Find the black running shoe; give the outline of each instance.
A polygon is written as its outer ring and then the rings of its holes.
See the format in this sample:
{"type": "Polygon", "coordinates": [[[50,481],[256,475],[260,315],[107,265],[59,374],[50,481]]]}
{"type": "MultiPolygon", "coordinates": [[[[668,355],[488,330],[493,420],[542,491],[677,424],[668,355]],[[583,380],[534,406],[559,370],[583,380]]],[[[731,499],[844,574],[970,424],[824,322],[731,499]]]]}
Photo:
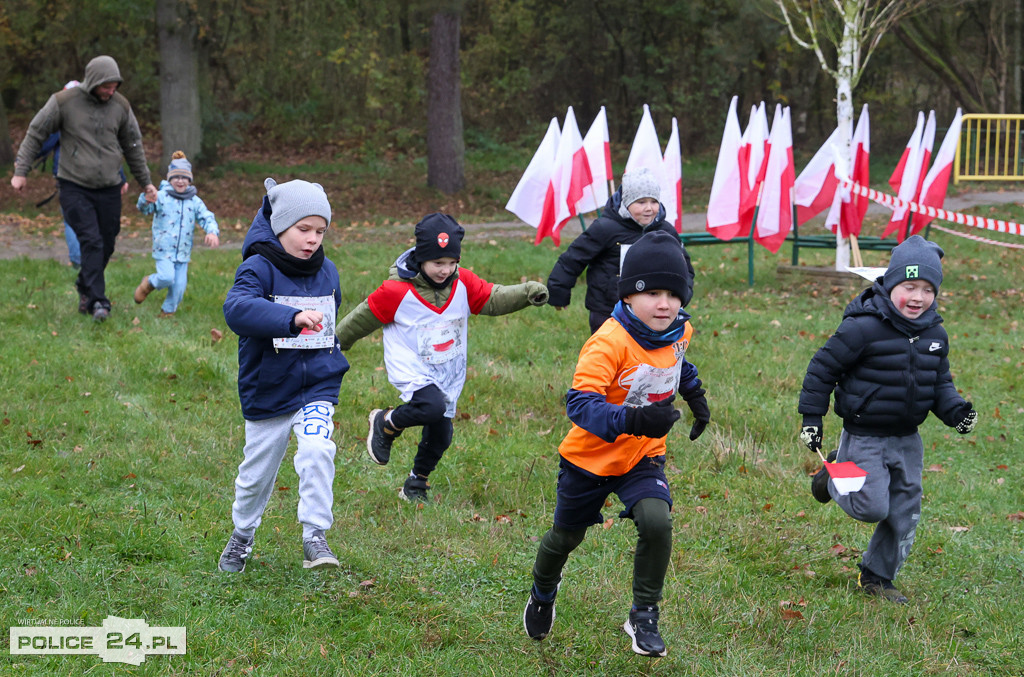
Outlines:
{"type": "Polygon", "coordinates": [[[406,479],[402,488],[399,493],[401,499],[414,503],[429,503],[428,492],[429,486],[425,477],[419,476],[411,473],[406,479]]]}
{"type": "Polygon", "coordinates": [[[401,430],[395,428],[387,422],[386,416],[389,409],[373,409],[369,415],[369,432],[366,440],[368,453],[372,461],[379,465],[385,465],[389,462],[393,440],[401,434],[401,430]]]}
{"type": "MultiPolygon", "coordinates": [[[[814,498],[819,502],[824,504],[831,500],[831,496],[828,490],[828,484],[830,477],[824,465],[812,478],[811,485],[811,492],[814,498]]],[[[827,462],[834,462],[837,457],[838,450],[832,450],[827,457],[827,462]]]]}
{"type": "Polygon", "coordinates": [[[657,605],[636,607],[630,610],[628,618],[623,627],[625,631],[632,639],[632,650],[639,655],[650,656],[665,656],[668,650],[658,630],[659,610],[657,605]]]}
{"type": "Polygon", "coordinates": [[[898,604],[906,604],[910,601],[902,592],[895,587],[890,579],[885,579],[875,574],[861,565],[858,565],[861,570],[858,576],[858,585],[866,595],[880,597],[888,601],[898,604]]]}
{"type": "Polygon", "coordinates": [[[555,617],[555,599],[547,602],[539,600],[531,588],[531,593],[523,614],[523,622],[525,631],[530,638],[536,640],[543,640],[551,631],[555,617]]]}

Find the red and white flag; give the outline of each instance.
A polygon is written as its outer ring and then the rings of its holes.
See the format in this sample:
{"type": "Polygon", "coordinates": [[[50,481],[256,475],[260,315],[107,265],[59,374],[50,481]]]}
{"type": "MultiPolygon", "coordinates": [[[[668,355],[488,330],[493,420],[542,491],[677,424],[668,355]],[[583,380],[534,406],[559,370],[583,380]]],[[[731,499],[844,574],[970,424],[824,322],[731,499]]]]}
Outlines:
{"type": "Polygon", "coordinates": [[[569,219],[578,214],[576,205],[582,198],[587,187],[593,182],[592,175],[573,110],[571,106],[567,110],[556,154],[555,169],[553,183],[555,190],[556,206],[555,223],[550,236],[557,247],[560,243],[560,230],[569,219]]]}
{"type": "Polygon", "coordinates": [[[793,187],[795,179],[795,172],[792,153],[792,139],[789,107],[783,108],[777,105],[768,144],[769,148],[768,155],[764,162],[765,168],[763,174],[760,207],[757,213],[754,239],[762,245],[774,253],[778,251],[790,230],[793,222],[793,187]]]}
{"type": "Polygon", "coordinates": [[[837,127],[807,164],[795,181],[794,186],[794,200],[797,212],[797,224],[802,225],[830,207],[836,194],[838,180],[835,174],[834,154],[832,148],[840,143],[840,131],[837,127]]]}
{"type": "Polygon", "coordinates": [[[587,157],[593,180],[590,188],[586,189],[583,196],[577,206],[578,213],[586,213],[600,210],[607,202],[609,197],[609,183],[613,177],[607,120],[605,108],[603,105],[583,139],[583,146],[587,157]]]}
{"type": "Polygon", "coordinates": [[[552,118],[543,139],[506,205],[506,209],[528,224],[538,229],[534,244],[539,244],[543,238],[551,235],[555,222],[555,189],[552,180],[559,140],[561,136],[557,118],[552,118]]]}
{"type": "MultiPolygon", "coordinates": [[[[850,178],[861,185],[870,186],[870,127],[867,103],[864,105],[851,142],[851,163],[850,178]]],[[[842,191],[842,202],[839,222],[840,234],[844,237],[859,236],[869,203],[868,198],[848,191],[842,191]]]]}
{"type": "MultiPolygon", "coordinates": [[[[962,111],[958,108],[931,167],[923,182],[918,202],[923,205],[939,208],[943,206],[954,161],[962,123],[962,111]]],[[[933,218],[923,213],[917,213],[913,215],[912,234],[916,234],[927,226],[933,218]]]]}
{"type": "Polygon", "coordinates": [[[671,134],[665,150],[663,161],[663,169],[661,189],[662,202],[666,211],[666,220],[674,225],[677,232],[682,233],[682,173],[681,154],[677,119],[673,116],[671,134]]]}
{"type": "Polygon", "coordinates": [[[832,482],[839,494],[844,496],[850,493],[859,492],[865,483],[868,473],[851,461],[844,462],[826,462],[824,466],[832,482]]]}
{"type": "Polygon", "coordinates": [[[752,107],[751,116],[747,127],[744,131],[740,154],[740,164],[745,183],[741,191],[740,219],[741,227],[739,235],[746,236],[753,224],[754,213],[757,207],[762,182],[764,178],[768,151],[769,135],[765,103],[761,102],[756,108],[752,107]]]}
{"type": "Polygon", "coordinates": [[[642,167],[648,168],[660,180],[662,174],[663,156],[658,138],[648,105],[644,103],[642,118],[637,130],[624,171],[624,175],[642,167]]]}
{"type": "MultiPolygon", "coordinates": [[[[917,124],[896,168],[888,182],[900,199],[909,202],[914,200],[922,179],[922,160],[924,156],[925,120],[923,112],[919,112],[917,124]]],[[[909,216],[907,207],[896,207],[893,212],[891,219],[882,234],[883,238],[895,232],[899,243],[905,238],[907,224],[909,216]]],[[[934,125],[931,132],[934,139],[934,125]]]]}
{"type": "Polygon", "coordinates": [[[742,175],[740,162],[741,134],[736,110],[738,97],[734,96],[731,101],[726,119],[707,210],[706,230],[721,240],[730,240],[740,231],[739,210],[741,195],[741,188],[745,181],[742,175]]]}

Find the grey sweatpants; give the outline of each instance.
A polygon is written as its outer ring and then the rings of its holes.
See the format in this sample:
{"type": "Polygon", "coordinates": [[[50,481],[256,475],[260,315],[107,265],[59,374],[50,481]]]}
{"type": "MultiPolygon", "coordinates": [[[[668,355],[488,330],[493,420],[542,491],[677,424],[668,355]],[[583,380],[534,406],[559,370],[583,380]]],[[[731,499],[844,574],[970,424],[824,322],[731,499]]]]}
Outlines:
{"type": "Polygon", "coordinates": [[[845,512],[857,520],[877,524],[867,549],[862,556],[862,565],[880,577],[893,580],[906,559],[914,540],[920,516],[922,491],[923,445],[918,433],[904,436],[872,437],[851,434],[844,430],[841,435],[837,462],[852,461],[868,473],[864,486],[860,491],[841,496],[831,481],[828,486],[830,495],[845,512]]]}
{"type": "Polygon", "coordinates": [[[251,537],[261,522],[262,516],[271,495],[292,432],[296,434],[297,446],[294,458],[294,466],[299,479],[297,519],[303,526],[303,539],[311,537],[314,530],[328,531],[333,522],[333,481],[335,473],[334,460],[337,446],[332,442],[334,405],[322,401],[308,404],[297,412],[259,421],[245,420],[246,441],[235,484],[235,499],[232,505],[232,517],[235,530],[242,535],[251,537]]]}

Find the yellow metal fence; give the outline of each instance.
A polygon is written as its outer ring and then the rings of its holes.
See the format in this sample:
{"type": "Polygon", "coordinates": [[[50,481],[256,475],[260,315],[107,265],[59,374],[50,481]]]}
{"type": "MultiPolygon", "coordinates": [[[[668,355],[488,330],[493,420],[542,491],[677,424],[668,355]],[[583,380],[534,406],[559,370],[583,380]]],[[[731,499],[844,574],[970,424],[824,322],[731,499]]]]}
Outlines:
{"type": "Polygon", "coordinates": [[[985,181],[1005,181],[1024,180],[1024,115],[980,114],[963,114],[962,127],[954,165],[954,184],[962,180],[985,181]]]}

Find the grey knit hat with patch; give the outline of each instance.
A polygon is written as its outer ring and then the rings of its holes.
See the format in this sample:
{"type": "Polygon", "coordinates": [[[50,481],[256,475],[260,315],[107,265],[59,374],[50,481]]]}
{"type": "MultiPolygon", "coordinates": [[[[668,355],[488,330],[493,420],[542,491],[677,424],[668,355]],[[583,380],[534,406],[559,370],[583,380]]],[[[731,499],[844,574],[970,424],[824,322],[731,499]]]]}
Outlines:
{"type": "Polygon", "coordinates": [[[624,175],[621,186],[622,206],[627,208],[633,203],[642,198],[652,198],[660,202],[660,185],[657,178],[649,168],[640,168],[624,175]]]}
{"type": "Polygon", "coordinates": [[[267,178],[264,183],[271,207],[270,223],[274,234],[278,236],[300,220],[308,216],[319,216],[324,218],[329,226],[331,221],[331,207],[323,187],[318,183],[312,183],[298,179],[279,184],[272,178],[267,178]]]}
{"type": "Polygon", "coordinates": [[[888,267],[883,277],[883,286],[886,292],[891,292],[896,286],[909,279],[921,279],[931,283],[937,294],[943,278],[941,259],[944,255],[943,250],[936,243],[929,241],[918,235],[913,235],[893,249],[888,267]]]}

